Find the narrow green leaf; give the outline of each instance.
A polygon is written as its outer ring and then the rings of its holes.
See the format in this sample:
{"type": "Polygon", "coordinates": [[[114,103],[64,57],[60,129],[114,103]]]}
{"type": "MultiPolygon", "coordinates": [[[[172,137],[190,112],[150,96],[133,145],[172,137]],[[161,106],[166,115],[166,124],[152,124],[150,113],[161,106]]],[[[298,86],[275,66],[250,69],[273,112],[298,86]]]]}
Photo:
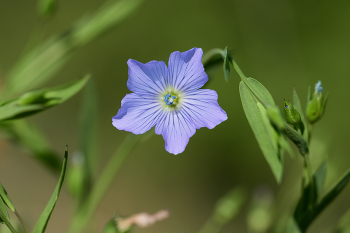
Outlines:
{"type": "Polygon", "coordinates": [[[262,97],[267,104],[271,106],[275,106],[275,103],[272,96],[268,90],[258,81],[255,79],[251,78],[247,78],[247,82],[249,83],[251,87],[253,87],[256,92],[262,97]]]}
{"type": "Polygon", "coordinates": [[[64,180],[66,169],[67,162],[68,158],[68,145],[65,150],[64,158],[63,163],[61,175],[57,185],[52,196],[51,197],[47,205],[39,218],[37,222],[34,230],[33,233],[44,233],[52,213],[58,199],[61,188],[64,180]]]}
{"type": "Polygon", "coordinates": [[[302,232],[305,232],[306,230],[316,217],[328,206],[343,189],[349,181],[350,179],[350,169],[348,169],[344,175],[321,197],[319,199],[316,204],[314,204],[310,209],[310,207],[306,209],[303,213],[298,213],[294,215],[296,221],[299,227],[302,232]]]}
{"type": "Polygon", "coordinates": [[[12,233],[17,233],[15,229],[10,222],[2,212],[0,210],[0,217],[4,222],[8,228],[12,233]]]}
{"type": "Polygon", "coordinates": [[[282,176],[283,171],[283,167],[279,157],[278,156],[279,151],[277,149],[276,143],[275,139],[271,139],[271,130],[264,122],[262,118],[262,114],[260,111],[255,99],[249,89],[244,82],[240,82],[240,86],[239,87],[241,99],[244,111],[250,125],[256,138],[265,158],[270,166],[275,177],[278,183],[280,183],[282,176]]]}
{"type": "Polygon", "coordinates": [[[313,207],[316,203],[323,190],[323,187],[325,179],[327,164],[327,160],[325,160],[318,168],[313,175],[314,182],[317,186],[313,186],[313,190],[311,190],[311,188],[310,184],[304,187],[302,195],[297,205],[296,209],[294,213],[294,216],[297,221],[301,220],[300,219],[310,207],[314,208],[313,207]]]}
{"type": "Polygon", "coordinates": [[[37,91],[29,92],[17,98],[7,102],[0,104],[0,121],[16,119],[25,117],[34,114],[58,104],[62,103],[68,99],[81,90],[86,83],[89,78],[88,75],[83,78],[79,80],[75,81],[56,87],[48,89],[46,88],[42,90],[37,91]]]}
{"type": "Polygon", "coordinates": [[[305,141],[304,137],[298,132],[288,124],[286,124],[286,128],[284,130],[285,135],[298,147],[300,153],[303,155],[307,154],[309,150],[307,141],[305,141]]]}
{"type": "Polygon", "coordinates": [[[76,24],[64,33],[43,43],[20,59],[10,72],[2,90],[6,90],[6,95],[11,96],[16,95],[37,87],[51,78],[59,71],[70,57],[72,51],[90,42],[98,36],[105,32],[113,26],[123,21],[128,16],[135,11],[142,2],[142,0],[122,0],[118,1],[109,1],[93,14],[83,18],[76,24]]]}
{"type": "Polygon", "coordinates": [[[34,157],[47,166],[52,170],[56,172],[60,172],[61,166],[61,162],[57,155],[50,147],[48,142],[45,137],[39,130],[36,126],[25,120],[18,120],[16,121],[5,121],[0,123],[0,128],[1,136],[6,139],[14,143],[19,146],[34,157]]]}
{"type": "Polygon", "coordinates": [[[15,212],[16,211],[14,206],[10,198],[2,184],[0,182],[0,196],[7,207],[13,212],[15,212]]]}
{"type": "Polygon", "coordinates": [[[301,105],[300,100],[296,91],[295,86],[293,89],[293,105],[295,109],[299,112],[301,119],[302,124],[301,131],[303,136],[306,142],[307,141],[309,140],[309,136],[308,129],[305,117],[303,113],[301,105]]]}
{"type": "MultiPolygon", "coordinates": [[[[10,220],[10,218],[8,214],[6,206],[1,197],[0,199],[0,212],[2,212],[4,216],[5,216],[8,221],[10,220]]],[[[0,223],[4,223],[4,221],[1,217],[0,219],[0,223]]]]}

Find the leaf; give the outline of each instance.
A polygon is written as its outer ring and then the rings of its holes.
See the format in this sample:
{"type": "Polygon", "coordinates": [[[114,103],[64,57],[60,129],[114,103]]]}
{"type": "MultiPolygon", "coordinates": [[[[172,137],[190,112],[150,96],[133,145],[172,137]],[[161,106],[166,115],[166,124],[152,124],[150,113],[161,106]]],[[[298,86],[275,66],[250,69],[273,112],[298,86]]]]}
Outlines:
{"type": "Polygon", "coordinates": [[[319,199],[311,208],[309,207],[302,213],[298,213],[294,215],[296,221],[299,227],[302,232],[305,232],[306,230],[316,217],[328,206],[343,189],[349,181],[350,179],[350,169],[348,169],[342,177],[324,194],[319,199]]]}
{"type": "Polygon", "coordinates": [[[13,212],[15,212],[16,211],[14,206],[8,194],[7,193],[7,192],[1,183],[0,184],[0,196],[6,206],[13,212]]]}
{"type": "Polygon", "coordinates": [[[48,89],[46,88],[42,90],[37,91],[29,92],[17,98],[10,101],[0,104],[0,121],[17,119],[25,117],[39,112],[47,109],[55,105],[62,103],[68,99],[81,90],[86,83],[90,76],[86,76],[79,80],[75,81],[56,87],[48,89]]]}
{"type": "Polygon", "coordinates": [[[295,87],[293,89],[293,105],[295,109],[299,112],[301,119],[302,124],[301,131],[304,138],[307,143],[309,139],[309,137],[308,129],[307,125],[303,111],[301,105],[300,100],[297,94],[295,87]]]}
{"type": "Polygon", "coordinates": [[[297,221],[299,217],[304,215],[304,212],[314,205],[321,194],[322,192],[325,178],[327,165],[327,160],[325,160],[318,168],[313,175],[315,186],[312,186],[313,190],[311,189],[310,182],[307,186],[303,187],[303,192],[301,197],[298,202],[294,215],[294,216],[297,221]]]}
{"type": "Polygon", "coordinates": [[[50,168],[52,170],[56,172],[60,172],[61,166],[61,162],[55,152],[50,148],[49,144],[44,135],[34,125],[27,121],[23,120],[19,120],[15,121],[8,121],[0,122],[0,128],[1,136],[6,139],[11,141],[19,146],[27,152],[50,168]]]}
{"type": "Polygon", "coordinates": [[[300,153],[303,155],[307,154],[309,150],[308,148],[308,144],[305,140],[303,136],[288,124],[286,124],[286,128],[284,130],[285,135],[298,147],[300,153]]]}
{"type": "MultiPolygon", "coordinates": [[[[6,206],[1,197],[0,200],[0,212],[2,212],[2,213],[9,222],[10,218],[8,214],[6,206]]],[[[4,223],[4,221],[0,216],[0,223],[4,223]]]]}
{"type": "Polygon", "coordinates": [[[70,57],[72,51],[88,43],[118,23],[122,22],[125,18],[135,11],[137,7],[141,4],[142,0],[122,0],[118,1],[109,1],[93,14],[87,17],[83,17],[80,21],[65,32],[59,36],[53,38],[41,44],[21,58],[11,71],[5,82],[3,90],[6,90],[6,95],[9,96],[17,95],[24,92],[37,87],[47,81],[63,67],[70,57]]]}
{"type": "Polygon", "coordinates": [[[275,177],[278,183],[280,183],[282,177],[283,169],[282,164],[278,155],[279,152],[276,147],[276,139],[271,139],[271,131],[272,125],[267,126],[263,121],[261,113],[255,100],[252,94],[247,86],[244,82],[240,82],[240,86],[239,87],[241,99],[244,111],[250,125],[256,138],[265,158],[270,166],[275,177]]]}
{"type": "Polygon", "coordinates": [[[229,56],[228,51],[228,47],[226,47],[223,52],[223,57],[224,61],[223,66],[225,78],[225,79],[227,82],[229,78],[230,68],[230,62],[232,65],[232,58],[229,56]]]}
{"type": "Polygon", "coordinates": [[[275,106],[275,103],[272,96],[268,90],[258,81],[252,78],[247,78],[247,80],[251,87],[253,87],[256,92],[262,97],[267,104],[271,106],[275,106]]]}
{"type": "Polygon", "coordinates": [[[34,233],[44,233],[52,213],[58,199],[61,188],[64,180],[66,169],[67,162],[68,158],[68,146],[66,146],[65,152],[62,169],[61,175],[57,185],[54,191],[54,192],[45,208],[36,224],[35,228],[33,232],[34,233]]]}

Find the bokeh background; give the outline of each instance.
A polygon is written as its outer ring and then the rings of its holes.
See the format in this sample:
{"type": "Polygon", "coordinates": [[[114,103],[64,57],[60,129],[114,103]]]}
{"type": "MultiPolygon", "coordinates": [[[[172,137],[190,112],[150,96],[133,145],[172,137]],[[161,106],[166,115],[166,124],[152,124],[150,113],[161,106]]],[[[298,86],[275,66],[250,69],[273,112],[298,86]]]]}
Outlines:
{"type": "MultiPolygon", "coordinates": [[[[326,183],[327,188],[350,166],[349,121],[349,110],[348,106],[350,79],[349,55],[350,51],[350,1],[250,0],[219,1],[199,0],[188,1],[182,0],[146,0],[132,16],[82,48],[76,50],[67,64],[44,86],[54,86],[79,78],[88,73],[93,74],[98,100],[98,135],[100,171],[121,142],[130,133],[118,130],[111,125],[111,118],[119,111],[121,99],[130,92],[126,86],[128,71],[126,62],[130,58],[143,62],[154,60],[167,61],[171,52],[188,50],[194,47],[202,48],[204,52],[213,48],[229,46],[235,50],[233,57],[247,76],[257,79],[270,91],[278,105],[282,106],[284,99],[292,99],[292,89],[295,85],[303,104],[306,100],[307,88],[321,79],[325,91],[330,91],[330,96],[325,116],[315,127],[311,147],[313,168],[317,166],[324,157],[328,157],[328,172],[326,183]]],[[[164,208],[172,210],[170,218],[151,227],[136,231],[145,233],[158,233],[197,232],[210,215],[217,200],[233,187],[240,186],[246,187],[249,199],[259,188],[269,189],[274,197],[277,210],[293,209],[299,196],[302,160],[299,155],[293,160],[286,156],[284,177],[281,185],[277,185],[271,171],[260,150],[243,112],[238,90],[239,76],[232,70],[229,82],[225,82],[222,69],[218,69],[210,78],[207,88],[217,90],[219,97],[219,104],[228,113],[228,120],[211,130],[202,128],[194,135],[183,153],[175,156],[165,151],[163,137],[156,135],[137,147],[126,160],[118,175],[95,215],[92,232],[100,232],[104,224],[116,211],[123,216],[145,211],[152,213],[164,208]]],[[[84,15],[94,12],[104,2],[95,0],[60,0],[56,14],[44,24],[38,16],[36,9],[37,1],[1,1],[0,2],[0,75],[2,80],[29,45],[35,32],[41,33],[41,39],[34,40],[34,45],[63,32],[84,15]]],[[[21,214],[31,229],[44,208],[57,182],[57,176],[21,150],[5,140],[0,140],[0,178],[21,214]]],[[[67,143],[71,152],[79,149],[79,110],[82,99],[82,92],[67,102],[30,118],[45,134],[55,150],[62,155],[67,143]]],[[[316,232],[334,227],[340,217],[350,206],[350,188],[349,187],[313,222],[309,232],[316,232]]],[[[73,204],[66,187],[63,187],[59,200],[51,218],[47,231],[52,233],[65,232],[68,228],[72,213],[71,208],[73,204]]],[[[225,226],[222,232],[247,232],[247,216],[250,204],[249,200],[237,219],[225,226]]],[[[278,212],[273,215],[278,218],[278,212]]]]}

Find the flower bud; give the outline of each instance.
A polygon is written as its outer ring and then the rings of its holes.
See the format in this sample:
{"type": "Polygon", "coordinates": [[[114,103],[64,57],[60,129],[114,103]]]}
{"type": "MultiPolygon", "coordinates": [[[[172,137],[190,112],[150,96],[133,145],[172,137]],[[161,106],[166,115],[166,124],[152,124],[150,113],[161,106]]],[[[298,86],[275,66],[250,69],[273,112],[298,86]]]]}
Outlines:
{"type": "Polygon", "coordinates": [[[323,91],[322,84],[321,86],[321,81],[318,81],[315,86],[315,90],[313,94],[310,95],[310,90],[309,90],[307,106],[306,107],[306,114],[308,121],[312,124],[313,124],[319,120],[323,116],[328,98],[328,93],[324,94],[323,91]]]}
{"type": "Polygon", "coordinates": [[[287,122],[290,124],[294,126],[299,126],[300,122],[301,122],[301,118],[299,113],[290,102],[288,102],[284,101],[284,114],[287,122]]]}

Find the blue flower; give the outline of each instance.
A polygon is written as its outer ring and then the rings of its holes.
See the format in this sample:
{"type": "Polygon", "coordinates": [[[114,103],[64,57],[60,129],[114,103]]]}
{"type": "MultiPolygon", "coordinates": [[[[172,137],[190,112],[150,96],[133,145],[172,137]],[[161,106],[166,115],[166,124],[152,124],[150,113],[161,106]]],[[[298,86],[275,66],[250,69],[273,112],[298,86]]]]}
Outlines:
{"type": "Polygon", "coordinates": [[[182,153],[188,143],[190,137],[194,135],[197,129],[204,127],[211,129],[227,119],[227,115],[217,102],[218,96],[214,90],[203,89],[199,89],[208,81],[208,77],[201,62],[203,51],[199,48],[194,48],[190,50],[182,53],[177,51],[172,53],[169,59],[168,66],[162,61],[152,61],[144,64],[132,59],[128,59],[129,77],[127,84],[128,89],[133,92],[125,96],[121,102],[121,107],[117,115],[112,118],[112,123],[117,129],[131,132],[135,134],[142,134],[149,130],[156,125],[155,129],[155,133],[163,136],[165,143],[165,149],[169,152],[175,154],[182,153]]]}

